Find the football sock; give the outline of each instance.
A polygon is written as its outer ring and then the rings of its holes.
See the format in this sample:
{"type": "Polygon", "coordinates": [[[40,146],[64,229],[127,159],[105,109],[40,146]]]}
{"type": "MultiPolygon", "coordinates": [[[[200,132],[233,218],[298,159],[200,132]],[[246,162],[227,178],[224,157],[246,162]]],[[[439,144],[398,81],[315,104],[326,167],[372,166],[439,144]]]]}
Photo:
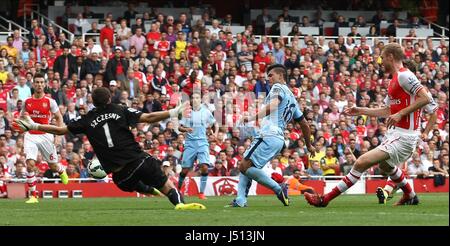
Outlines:
{"type": "Polygon", "coordinates": [[[184,203],[184,199],[183,197],[177,189],[173,188],[172,188],[166,195],[171,203],[176,206],[176,205],[180,203],[184,203]]]}
{"type": "Polygon", "coordinates": [[[200,193],[204,193],[204,191],[206,187],[208,175],[208,173],[201,173],[200,186],[200,193]]]}
{"type": "Polygon", "coordinates": [[[248,181],[247,186],[245,192],[245,197],[248,197],[249,191],[252,185],[252,179],[251,179],[247,177],[248,181]]]}
{"type": "Polygon", "coordinates": [[[178,185],[178,189],[181,189],[182,186],[185,178],[186,176],[186,174],[182,172],[179,174],[178,185]]]}
{"type": "Polygon", "coordinates": [[[281,186],[270,177],[262,170],[255,167],[249,167],[246,172],[246,176],[269,188],[277,194],[279,194],[282,190],[281,186]]]}
{"type": "Polygon", "coordinates": [[[409,195],[410,198],[412,198],[416,195],[409,183],[407,181],[403,172],[397,167],[396,166],[390,175],[389,173],[389,175],[393,182],[395,182],[398,187],[403,191],[405,195],[409,195]]]}
{"type": "Polygon", "coordinates": [[[152,193],[154,189],[154,188],[150,186],[145,184],[141,181],[139,181],[136,186],[135,190],[140,193],[145,194],[152,194],[152,193]]]}
{"type": "Polygon", "coordinates": [[[250,179],[245,175],[241,173],[240,173],[239,177],[238,190],[236,199],[236,203],[240,206],[244,206],[244,205],[247,201],[246,197],[247,197],[249,189],[249,186],[251,186],[251,179],[250,179]]]}
{"type": "Polygon", "coordinates": [[[5,192],[6,194],[6,183],[5,185],[4,181],[0,180],[0,195],[4,194],[5,192]]]}
{"type": "Polygon", "coordinates": [[[31,196],[36,196],[36,180],[35,173],[33,172],[29,172],[27,175],[27,183],[30,193],[31,191],[31,196]]]}
{"type": "Polygon", "coordinates": [[[396,186],[395,181],[394,183],[390,177],[389,177],[385,185],[384,190],[386,191],[390,194],[391,194],[396,186]]]}
{"type": "Polygon", "coordinates": [[[362,174],[352,168],[348,174],[341,180],[339,182],[336,187],[333,188],[330,192],[325,195],[323,199],[324,203],[327,203],[335,198],[347,190],[355,184],[360,178],[362,174]]]}

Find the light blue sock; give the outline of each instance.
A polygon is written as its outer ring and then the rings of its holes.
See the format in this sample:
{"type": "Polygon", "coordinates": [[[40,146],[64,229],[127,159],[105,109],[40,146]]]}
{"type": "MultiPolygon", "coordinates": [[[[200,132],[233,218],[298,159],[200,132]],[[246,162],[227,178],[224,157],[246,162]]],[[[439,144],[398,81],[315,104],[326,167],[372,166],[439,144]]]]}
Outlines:
{"type": "Polygon", "coordinates": [[[202,174],[201,175],[200,191],[200,193],[204,193],[204,191],[206,187],[208,174],[206,172],[206,175],[202,174]]]}
{"type": "Polygon", "coordinates": [[[249,191],[250,185],[251,187],[252,180],[250,179],[245,175],[241,173],[240,174],[239,176],[238,191],[236,199],[236,203],[241,207],[245,205],[247,201],[246,197],[247,197],[249,191]]]}
{"type": "Polygon", "coordinates": [[[246,174],[249,178],[253,179],[259,183],[270,189],[276,193],[274,194],[278,194],[282,191],[281,186],[270,177],[262,170],[255,167],[251,167],[247,169],[246,174]]]}

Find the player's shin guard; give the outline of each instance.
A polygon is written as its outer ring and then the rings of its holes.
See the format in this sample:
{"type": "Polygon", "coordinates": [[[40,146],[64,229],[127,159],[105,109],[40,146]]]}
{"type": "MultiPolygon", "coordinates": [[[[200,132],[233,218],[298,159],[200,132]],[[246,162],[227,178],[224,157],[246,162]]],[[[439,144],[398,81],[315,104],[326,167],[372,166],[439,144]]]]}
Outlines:
{"type": "Polygon", "coordinates": [[[185,178],[186,176],[187,175],[183,172],[182,171],[179,175],[178,182],[178,189],[181,189],[182,186],[185,178]]]}
{"type": "Polygon", "coordinates": [[[184,203],[184,199],[180,192],[176,189],[174,188],[170,190],[166,195],[171,203],[176,206],[176,205],[180,203],[184,203]]]}
{"type": "Polygon", "coordinates": [[[396,166],[390,175],[389,173],[389,175],[392,180],[404,193],[404,194],[409,195],[410,198],[412,198],[416,195],[409,183],[407,181],[403,172],[397,167],[396,166]]]}
{"type": "Polygon", "coordinates": [[[200,193],[204,193],[204,191],[206,187],[208,175],[207,171],[206,173],[201,173],[200,184],[200,193]]]}
{"type": "Polygon", "coordinates": [[[29,172],[27,175],[27,183],[31,196],[37,197],[36,188],[36,180],[35,173],[33,172],[29,172]]]}
{"type": "Polygon", "coordinates": [[[277,194],[279,194],[282,190],[281,186],[270,177],[262,170],[255,167],[249,167],[246,172],[246,176],[269,188],[277,194]]]}
{"type": "Polygon", "coordinates": [[[325,195],[323,199],[324,203],[327,203],[335,198],[347,190],[355,184],[360,178],[362,174],[352,168],[348,174],[340,181],[339,182],[336,187],[333,188],[330,192],[325,195]]]}

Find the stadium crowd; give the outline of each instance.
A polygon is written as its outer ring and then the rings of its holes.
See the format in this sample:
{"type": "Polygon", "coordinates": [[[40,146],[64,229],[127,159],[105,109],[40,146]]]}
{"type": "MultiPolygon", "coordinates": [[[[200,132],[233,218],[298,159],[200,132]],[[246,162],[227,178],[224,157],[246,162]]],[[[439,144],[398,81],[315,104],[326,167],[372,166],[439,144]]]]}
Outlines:
{"type": "MultiPolygon", "coordinates": [[[[46,93],[57,102],[66,123],[94,108],[90,92],[97,87],[108,87],[113,95],[112,101],[147,112],[165,110],[173,107],[183,95],[191,95],[196,89],[201,91],[205,106],[212,111],[220,125],[218,131],[210,133],[211,176],[239,175],[238,166],[258,122],[246,125],[235,125],[242,116],[256,111],[259,104],[270,89],[264,70],[270,64],[284,64],[288,70],[288,83],[312,129],[314,145],[319,152],[312,158],[308,154],[298,126],[291,122],[285,131],[285,150],[265,168],[269,174],[275,172],[289,176],[299,171],[306,176],[347,174],[357,157],[382,143],[387,130],[383,118],[346,116],[342,113],[345,108],[355,105],[363,107],[383,107],[390,77],[382,71],[380,54],[385,42],[375,39],[374,44],[357,32],[357,27],[377,24],[378,13],[369,24],[360,18],[348,35],[327,42],[324,37],[303,36],[297,26],[316,25],[322,20],[303,19],[291,29],[290,38],[261,36],[261,42],[256,41],[255,33],[259,31],[259,22],[270,19],[264,11],[256,21],[234,37],[226,28],[232,21],[232,14],[227,14],[222,20],[211,11],[202,14],[202,19],[192,25],[189,14],[173,16],[162,13],[143,13],[143,18],[136,18],[136,24],[129,25],[138,12],[131,6],[122,16],[105,15],[105,27],[98,29],[95,22],[87,33],[96,33],[100,36],[87,36],[85,42],[78,36],[71,42],[53,26],[43,28],[37,20],[32,20],[28,41],[22,40],[17,29],[0,48],[0,168],[0,177],[25,178],[26,174],[23,135],[12,127],[13,120],[19,116],[23,101],[33,93],[33,74],[43,73],[48,80],[46,93]],[[144,22],[151,20],[150,30],[145,30],[144,22]],[[212,25],[208,30],[204,25],[212,25]]],[[[448,94],[449,82],[448,40],[442,40],[436,47],[430,38],[416,39],[413,32],[401,41],[408,64],[439,105],[437,112],[438,120],[429,135],[423,138],[410,162],[403,169],[411,175],[427,176],[435,173],[448,174],[449,152],[448,94]]],[[[138,124],[132,131],[143,150],[163,161],[167,174],[175,176],[179,173],[185,137],[177,131],[178,119],[172,119],[155,125],[138,124]]],[[[87,138],[81,135],[55,136],[60,162],[66,166],[70,178],[88,178],[86,164],[94,155],[87,138]]],[[[56,178],[57,174],[51,172],[43,160],[36,162],[41,177],[56,178]]],[[[85,12],[76,14],[75,32],[79,34],[78,28],[90,12],[86,7],[85,12]]],[[[336,15],[336,26],[348,24],[343,16],[336,15]]],[[[289,18],[289,9],[283,9],[277,21],[289,18]]],[[[413,26],[417,18],[413,17],[409,20],[387,20],[393,23],[404,21],[413,26]]],[[[279,25],[270,27],[269,34],[279,36],[279,25]]],[[[373,167],[368,174],[381,174],[379,169],[373,167]]],[[[425,114],[422,118],[422,131],[428,120],[425,114]]],[[[390,36],[388,42],[400,42],[397,38],[390,36]]],[[[73,16],[67,11],[62,20],[73,16]]],[[[376,27],[373,36],[380,36],[376,27]]]]}

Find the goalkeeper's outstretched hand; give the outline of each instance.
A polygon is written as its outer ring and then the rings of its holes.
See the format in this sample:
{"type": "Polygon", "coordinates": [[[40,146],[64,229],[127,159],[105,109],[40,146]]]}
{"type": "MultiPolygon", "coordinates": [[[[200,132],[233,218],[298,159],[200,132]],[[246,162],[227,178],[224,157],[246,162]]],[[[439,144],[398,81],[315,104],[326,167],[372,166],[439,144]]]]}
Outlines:
{"type": "Polygon", "coordinates": [[[181,103],[176,107],[174,109],[170,109],[169,111],[170,117],[177,117],[183,114],[184,111],[189,109],[190,105],[189,101],[186,102],[182,103],[181,103]]]}
{"type": "Polygon", "coordinates": [[[20,129],[21,130],[25,132],[31,130],[37,130],[39,125],[39,124],[34,122],[28,115],[23,115],[18,119],[14,120],[14,121],[20,129]]]}

